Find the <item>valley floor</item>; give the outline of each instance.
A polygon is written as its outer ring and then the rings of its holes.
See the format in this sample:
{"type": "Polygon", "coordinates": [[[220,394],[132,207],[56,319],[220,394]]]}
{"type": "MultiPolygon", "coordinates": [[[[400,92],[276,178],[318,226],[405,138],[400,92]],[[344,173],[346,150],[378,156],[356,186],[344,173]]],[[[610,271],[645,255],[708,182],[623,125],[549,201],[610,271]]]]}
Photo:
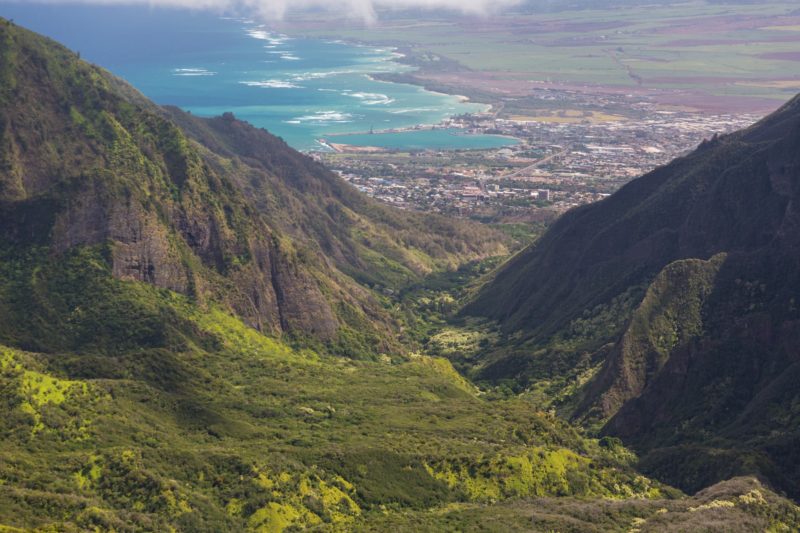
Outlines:
{"type": "MultiPolygon", "coordinates": [[[[129,290],[153,303],[161,316],[177,316],[196,333],[170,348],[139,349],[115,357],[99,354],[45,356],[2,347],[3,443],[0,452],[0,522],[7,530],[110,531],[209,531],[232,530],[281,531],[296,528],[331,531],[722,531],[789,531],[800,525],[800,509],[751,479],[740,479],[715,486],[691,498],[642,476],[632,468],[635,457],[613,440],[594,440],[514,394],[483,393],[457,373],[446,359],[417,354],[360,361],[319,355],[307,349],[294,349],[260,334],[219,309],[199,309],[182,297],[133,282],[117,282],[123,295],[129,290]]],[[[430,347],[449,345],[429,315],[430,347]]]]}

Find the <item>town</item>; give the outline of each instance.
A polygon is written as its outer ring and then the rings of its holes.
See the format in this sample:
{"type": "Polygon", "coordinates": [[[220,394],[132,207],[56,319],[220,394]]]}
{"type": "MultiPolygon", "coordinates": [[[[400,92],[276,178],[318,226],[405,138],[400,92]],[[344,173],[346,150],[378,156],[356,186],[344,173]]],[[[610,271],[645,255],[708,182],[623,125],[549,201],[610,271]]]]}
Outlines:
{"type": "Polygon", "coordinates": [[[749,114],[704,114],[691,110],[671,109],[643,100],[630,102],[623,96],[576,102],[576,94],[565,95],[558,91],[542,90],[540,99],[551,107],[524,114],[500,113],[497,108],[485,113],[453,117],[433,127],[458,129],[466,134],[492,134],[513,137],[519,144],[491,150],[427,151],[404,152],[336,144],[337,150],[312,154],[360,190],[377,199],[402,208],[441,213],[491,222],[546,221],[573,207],[597,201],[609,195],[634,178],[665,164],[712,137],[743,128],[757,121],[760,116],[749,114]]]}

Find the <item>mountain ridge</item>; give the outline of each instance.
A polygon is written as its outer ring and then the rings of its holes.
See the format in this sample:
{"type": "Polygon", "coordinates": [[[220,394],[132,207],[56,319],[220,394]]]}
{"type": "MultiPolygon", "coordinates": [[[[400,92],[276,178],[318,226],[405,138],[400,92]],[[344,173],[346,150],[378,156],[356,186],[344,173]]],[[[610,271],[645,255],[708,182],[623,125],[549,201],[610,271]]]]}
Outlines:
{"type": "Polygon", "coordinates": [[[798,439],[793,403],[798,394],[787,385],[796,365],[796,341],[792,333],[798,319],[794,298],[800,289],[800,218],[797,210],[800,188],[800,97],[796,97],[771,116],[742,131],[703,142],[695,151],[630,183],[606,200],[566,213],[539,241],[509,261],[463,312],[498,320],[510,340],[487,354],[474,369],[476,376],[491,380],[515,379],[525,385],[542,383],[564,392],[558,405],[563,415],[620,438],[643,454],[643,471],[691,492],[735,474],[761,474],[795,497],[798,493],[797,459],[790,450],[798,439]],[[714,454],[727,455],[730,465],[714,460],[714,454]]]}
{"type": "Polygon", "coordinates": [[[465,262],[506,253],[508,240],[499,233],[473,224],[450,221],[435,216],[398,213],[362,196],[336,176],[266,132],[235,120],[232,116],[208,120],[157,107],[131,87],[101,69],[79,61],[73,53],[51,41],[33,35],[7,22],[1,23],[3,92],[0,149],[0,199],[3,205],[3,238],[13,245],[48,242],[53,253],[108,243],[113,274],[119,278],[143,281],[195,297],[225,303],[251,325],[267,332],[305,338],[342,354],[361,352],[364,356],[398,348],[396,337],[402,328],[380,300],[380,291],[416,281],[434,269],[453,269],[465,262]]]}

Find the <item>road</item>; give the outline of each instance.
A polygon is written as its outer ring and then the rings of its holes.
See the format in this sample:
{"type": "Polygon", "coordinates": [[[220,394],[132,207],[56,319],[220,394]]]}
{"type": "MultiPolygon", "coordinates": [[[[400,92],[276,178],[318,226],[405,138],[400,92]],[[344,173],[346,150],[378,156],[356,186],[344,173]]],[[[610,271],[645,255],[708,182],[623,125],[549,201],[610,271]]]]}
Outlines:
{"type": "Polygon", "coordinates": [[[513,178],[535,169],[540,166],[549,162],[560,156],[564,155],[569,152],[572,148],[570,145],[562,150],[546,157],[532,164],[504,175],[500,178],[513,178]]]}

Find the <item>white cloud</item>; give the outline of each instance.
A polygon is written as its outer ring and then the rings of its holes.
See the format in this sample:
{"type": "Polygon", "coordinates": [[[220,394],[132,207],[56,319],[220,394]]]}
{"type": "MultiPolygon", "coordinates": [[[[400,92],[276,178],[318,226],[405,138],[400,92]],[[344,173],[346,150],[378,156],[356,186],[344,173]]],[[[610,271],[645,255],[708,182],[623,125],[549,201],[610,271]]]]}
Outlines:
{"type": "Polygon", "coordinates": [[[45,3],[79,3],[113,5],[132,5],[139,4],[151,6],[178,7],[197,9],[212,9],[217,11],[244,14],[271,20],[283,18],[288,11],[313,8],[326,10],[334,13],[343,14],[369,22],[376,20],[377,16],[376,11],[382,9],[413,9],[434,10],[443,9],[467,14],[482,15],[518,4],[523,0],[27,0],[45,3]]]}

